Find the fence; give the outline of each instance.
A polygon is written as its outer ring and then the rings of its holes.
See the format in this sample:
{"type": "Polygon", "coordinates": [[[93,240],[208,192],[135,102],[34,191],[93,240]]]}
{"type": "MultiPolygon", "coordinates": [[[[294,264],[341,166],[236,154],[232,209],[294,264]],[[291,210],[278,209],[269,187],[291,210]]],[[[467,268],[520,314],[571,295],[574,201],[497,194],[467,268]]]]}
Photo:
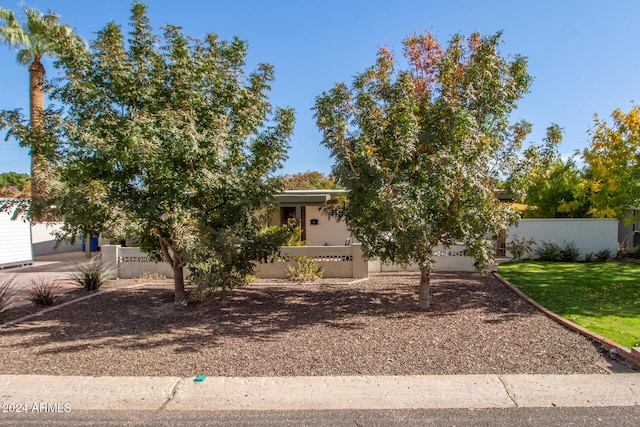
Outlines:
{"type": "MultiPolygon", "coordinates": [[[[573,218],[571,219],[521,219],[517,226],[513,226],[508,229],[506,242],[508,247],[510,241],[514,238],[532,239],[536,242],[532,246],[534,256],[537,249],[541,247],[544,242],[555,242],[561,246],[565,243],[573,242],[580,251],[582,257],[590,253],[596,253],[608,249],[612,255],[616,256],[618,245],[618,219],[591,219],[573,218]]],[[[507,256],[511,255],[507,251],[507,256]]]]}
{"type": "Polygon", "coordinates": [[[139,277],[145,274],[159,274],[169,278],[173,278],[173,271],[169,264],[165,262],[154,262],[147,254],[136,247],[123,247],[116,245],[101,245],[102,261],[117,271],[117,277],[125,279],[139,277]]]}
{"type": "Polygon", "coordinates": [[[323,277],[328,278],[364,278],[368,277],[368,270],[367,263],[363,258],[360,244],[354,244],[346,246],[314,246],[280,247],[280,260],[270,263],[262,263],[258,264],[256,271],[260,278],[286,278],[286,266],[291,264],[295,257],[304,256],[311,258],[319,264],[323,269],[323,277]]]}
{"type": "MultiPolygon", "coordinates": [[[[324,270],[324,277],[331,278],[363,278],[368,277],[367,263],[363,259],[360,243],[347,246],[317,246],[281,247],[279,260],[272,263],[261,263],[257,265],[256,272],[260,278],[286,278],[285,267],[298,256],[306,256],[315,260],[324,270]]],[[[101,248],[103,261],[108,265],[116,269],[119,278],[130,278],[139,277],[145,274],[161,274],[168,278],[173,278],[172,268],[165,262],[153,262],[148,255],[135,247],[123,247],[115,245],[103,245],[101,248]]]]}
{"type": "MultiPolygon", "coordinates": [[[[441,246],[437,247],[435,253],[435,262],[431,271],[442,272],[476,272],[475,264],[474,258],[464,255],[465,246],[459,245],[453,245],[447,249],[441,246]]],[[[382,263],[378,260],[370,260],[368,267],[370,273],[379,272],[408,271],[419,271],[419,267],[416,263],[404,267],[399,265],[382,263]]]]}
{"type": "Polygon", "coordinates": [[[80,251],[81,247],[81,239],[77,239],[74,244],[67,242],[56,242],[56,232],[60,231],[63,225],[61,222],[44,222],[42,223],[37,223],[32,225],[31,230],[31,237],[34,256],[47,255],[57,253],[63,253],[67,252],[80,251]]]}

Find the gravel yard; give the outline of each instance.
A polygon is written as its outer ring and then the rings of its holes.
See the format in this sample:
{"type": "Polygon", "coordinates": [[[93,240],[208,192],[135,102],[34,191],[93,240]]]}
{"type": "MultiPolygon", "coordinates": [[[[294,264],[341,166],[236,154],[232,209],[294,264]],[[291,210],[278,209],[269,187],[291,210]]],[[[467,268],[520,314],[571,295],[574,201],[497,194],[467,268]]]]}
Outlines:
{"type": "Polygon", "coordinates": [[[559,374],[604,373],[607,359],[589,340],[558,325],[521,300],[493,277],[473,274],[434,274],[432,281],[433,306],[429,312],[421,312],[417,305],[418,274],[413,273],[378,274],[363,282],[347,284],[333,279],[310,284],[269,283],[260,281],[235,291],[223,302],[174,310],[172,284],[162,284],[110,291],[0,330],[0,373],[105,376],[195,376],[394,375],[461,374],[559,374]]]}

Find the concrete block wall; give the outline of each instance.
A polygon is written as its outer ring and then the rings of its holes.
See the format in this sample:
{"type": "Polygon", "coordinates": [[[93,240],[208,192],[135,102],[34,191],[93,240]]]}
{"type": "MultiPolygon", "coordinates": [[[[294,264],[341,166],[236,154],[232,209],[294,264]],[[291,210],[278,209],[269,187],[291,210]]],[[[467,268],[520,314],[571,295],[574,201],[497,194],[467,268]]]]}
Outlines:
{"type": "Polygon", "coordinates": [[[316,246],[282,247],[280,250],[280,256],[283,260],[278,261],[271,263],[261,263],[257,265],[256,270],[257,275],[261,278],[286,278],[286,267],[291,262],[295,263],[294,258],[300,256],[306,256],[314,259],[324,270],[323,278],[363,278],[368,277],[368,270],[366,261],[364,261],[360,244],[353,244],[348,246],[316,246]]]}
{"type": "MultiPolygon", "coordinates": [[[[281,247],[281,256],[288,261],[297,256],[307,256],[316,260],[324,269],[324,277],[331,278],[363,278],[368,277],[367,263],[364,261],[360,244],[355,244],[348,246],[324,246],[314,247],[310,246],[292,247],[281,247]]],[[[150,273],[161,274],[168,278],[173,278],[173,271],[167,262],[153,262],[146,253],[135,247],[122,247],[118,245],[103,245],[101,249],[103,262],[117,270],[118,278],[134,278],[150,273]]],[[[262,278],[286,278],[285,268],[288,262],[259,263],[255,272],[262,278]]]]}
{"type": "MultiPolygon", "coordinates": [[[[536,240],[532,246],[533,252],[531,256],[535,257],[536,250],[542,246],[543,242],[548,241],[554,242],[561,246],[572,241],[580,251],[582,259],[587,253],[595,253],[607,249],[615,256],[618,248],[618,219],[556,218],[558,219],[523,219],[515,226],[508,227],[507,236],[507,247],[512,238],[516,237],[536,240]]],[[[506,256],[512,256],[508,251],[506,256]]]]}
{"type": "MultiPolygon", "coordinates": [[[[459,245],[453,245],[447,249],[440,246],[436,249],[436,261],[433,267],[433,271],[438,272],[474,272],[476,271],[474,258],[462,254],[466,246],[459,245]]],[[[402,266],[394,264],[381,263],[380,260],[370,260],[368,265],[370,273],[377,272],[412,271],[419,271],[419,266],[416,264],[411,264],[407,266],[402,266]]]]}
{"type": "Polygon", "coordinates": [[[62,227],[64,223],[56,222],[44,222],[31,225],[31,237],[34,256],[47,255],[57,253],[73,252],[81,250],[81,240],[77,238],[73,245],[68,242],[62,242],[58,244],[56,241],[56,234],[62,227]]]}
{"type": "Polygon", "coordinates": [[[108,265],[117,270],[118,277],[123,279],[140,277],[145,274],[158,274],[163,275],[168,278],[173,278],[173,271],[169,264],[165,262],[155,262],[150,259],[148,254],[135,247],[122,247],[118,245],[103,245],[101,248],[103,262],[108,265]]]}

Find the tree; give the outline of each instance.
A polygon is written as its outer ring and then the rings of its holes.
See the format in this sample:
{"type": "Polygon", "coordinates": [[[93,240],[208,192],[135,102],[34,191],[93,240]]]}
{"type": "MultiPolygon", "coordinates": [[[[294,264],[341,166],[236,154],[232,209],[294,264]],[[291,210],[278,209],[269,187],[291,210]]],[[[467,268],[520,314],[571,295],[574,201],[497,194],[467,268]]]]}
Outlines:
{"type": "Polygon", "coordinates": [[[29,197],[30,191],[30,178],[29,174],[12,172],[8,172],[0,174],[0,197],[29,197]]]}
{"type": "MultiPolygon", "coordinates": [[[[531,167],[524,168],[517,155],[530,127],[526,122],[509,125],[509,117],[519,99],[528,91],[531,81],[525,58],[517,56],[510,60],[502,58],[498,49],[501,33],[484,37],[474,33],[470,37],[454,36],[445,50],[430,33],[405,38],[403,53],[409,65],[409,70],[401,70],[393,54],[386,48],[379,49],[376,64],[355,77],[351,86],[341,83],[318,97],[314,108],[318,125],[323,134],[323,144],[329,148],[335,160],[333,171],[338,183],[350,191],[339,205],[336,215],[345,221],[357,239],[361,241],[366,255],[399,264],[418,263],[421,272],[419,301],[423,310],[430,306],[430,276],[437,246],[465,243],[469,255],[475,256],[477,268],[485,271],[493,265],[494,251],[490,239],[516,217],[507,204],[501,204],[494,195],[497,184],[505,175],[511,194],[520,195],[531,167]]],[[[528,160],[541,157],[529,155],[528,160]]]]}
{"type": "Polygon", "coordinates": [[[302,173],[298,173],[291,175],[283,175],[285,190],[300,190],[323,189],[336,189],[340,188],[336,183],[333,177],[324,175],[323,173],[316,171],[309,171],[302,173]]]}
{"type": "Polygon", "coordinates": [[[626,208],[640,205],[640,106],[633,106],[629,112],[625,113],[619,109],[614,110],[611,116],[612,120],[612,125],[594,115],[595,128],[592,134],[592,140],[590,148],[584,151],[584,157],[593,180],[592,189],[593,215],[601,217],[613,217],[622,218],[626,208]]]}
{"type": "MultiPolygon", "coordinates": [[[[133,3],[129,38],[126,42],[118,24],[109,22],[87,49],[72,39],[59,43],[55,65],[60,69],[61,77],[50,96],[62,106],[58,109],[48,108],[43,128],[49,150],[47,156],[56,177],[52,191],[55,197],[51,202],[65,221],[65,232],[70,236],[83,231],[100,231],[113,238],[130,237],[145,251],[168,262],[173,269],[176,305],[185,305],[184,268],[188,263],[195,269],[194,278],[208,278],[213,271],[239,276],[274,247],[260,237],[264,217],[255,213],[265,211],[273,201],[273,194],[281,189],[282,181],[273,175],[285,159],[294,120],[292,109],[271,108],[267,95],[273,76],[273,67],[262,63],[249,76],[244,73],[247,44],[241,40],[219,41],[215,34],[207,34],[203,40],[190,39],[178,27],[166,25],[162,37],[154,35],[143,3],[133,3]]],[[[28,141],[31,132],[13,115],[4,115],[15,134],[28,141]]]]}
{"type": "Polygon", "coordinates": [[[545,139],[546,146],[550,148],[547,159],[549,167],[545,172],[534,177],[528,189],[525,204],[532,208],[524,212],[524,217],[535,218],[581,218],[588,217],[590,208],[589,192],[590,182],[584,172],[578,168],[573,158],[562,160],[556,146],[562,142],[562,130],[559,126],[554,124],[547,129],[547,135],[545,139]]]}
{"type": "MultiPolygon", "coordinates": [[[[0,42],[17,49],[17,62],[28,67],[30,76],[29,87],[30,119],[31,126],[39,129],[42,125],[44,110],[44,83],[45,69],[41,61],[44,56],[53,53],[55,42],[58,38],[71,35],[72,31],[69,27],[58,23],[60,17],[50,12],[45,15],[34,9],[23,6],[26,21],[21,25],[12,10],[0,8],[0,42]]],[[[46,162],[38,144],[32,144],[31,149],[31,196],[36,205],[41,201],[46,190],[46,162]]],[[[34,213],[38,213],[37,207],[34,213]]]]}
{"type": "Polygon", "coordinates": [[[563,160],[559,158],[552,168],[548,177],[536,180],[528,190],[525,202],[530,208],[523,213],[526,218],[585,218],[590,216],[590,182],[583,171],[579,169],[573,159],[563,160]]]}

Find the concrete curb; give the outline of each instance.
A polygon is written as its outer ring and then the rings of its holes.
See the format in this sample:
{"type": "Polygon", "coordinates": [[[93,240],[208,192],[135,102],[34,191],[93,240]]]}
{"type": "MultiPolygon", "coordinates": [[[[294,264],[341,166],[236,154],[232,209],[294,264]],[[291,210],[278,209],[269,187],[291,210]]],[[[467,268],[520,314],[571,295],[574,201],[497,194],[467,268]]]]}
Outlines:
{"type": "Polygon", "coordinates": [[[640,374],[624,374],[620,375],[463,375],[441,376],[350,376],[290,377],[210,377],[197,382],[192,378],[164,377],[65,377],[32,375],[22,376],[0,375],[0,402],[22,406],[32,413],[42,408],[63,412],[78,410],[117,410],[226,411],[378,409],[416,409],[554,407],[640,406],[640,374]]]}
{"type": "Polygon", "coordinates": [[[505,286],[517,295],[556,322],[594,341],[598,342],[610,352],[623,358],[632,364],[636,369],[640,368],[640,352],[636,348],[630,349],[619,344],[605,337],[599,335],[549,310],[535,301],[523,292],[494,271],[492,274],[505,286]]]}

